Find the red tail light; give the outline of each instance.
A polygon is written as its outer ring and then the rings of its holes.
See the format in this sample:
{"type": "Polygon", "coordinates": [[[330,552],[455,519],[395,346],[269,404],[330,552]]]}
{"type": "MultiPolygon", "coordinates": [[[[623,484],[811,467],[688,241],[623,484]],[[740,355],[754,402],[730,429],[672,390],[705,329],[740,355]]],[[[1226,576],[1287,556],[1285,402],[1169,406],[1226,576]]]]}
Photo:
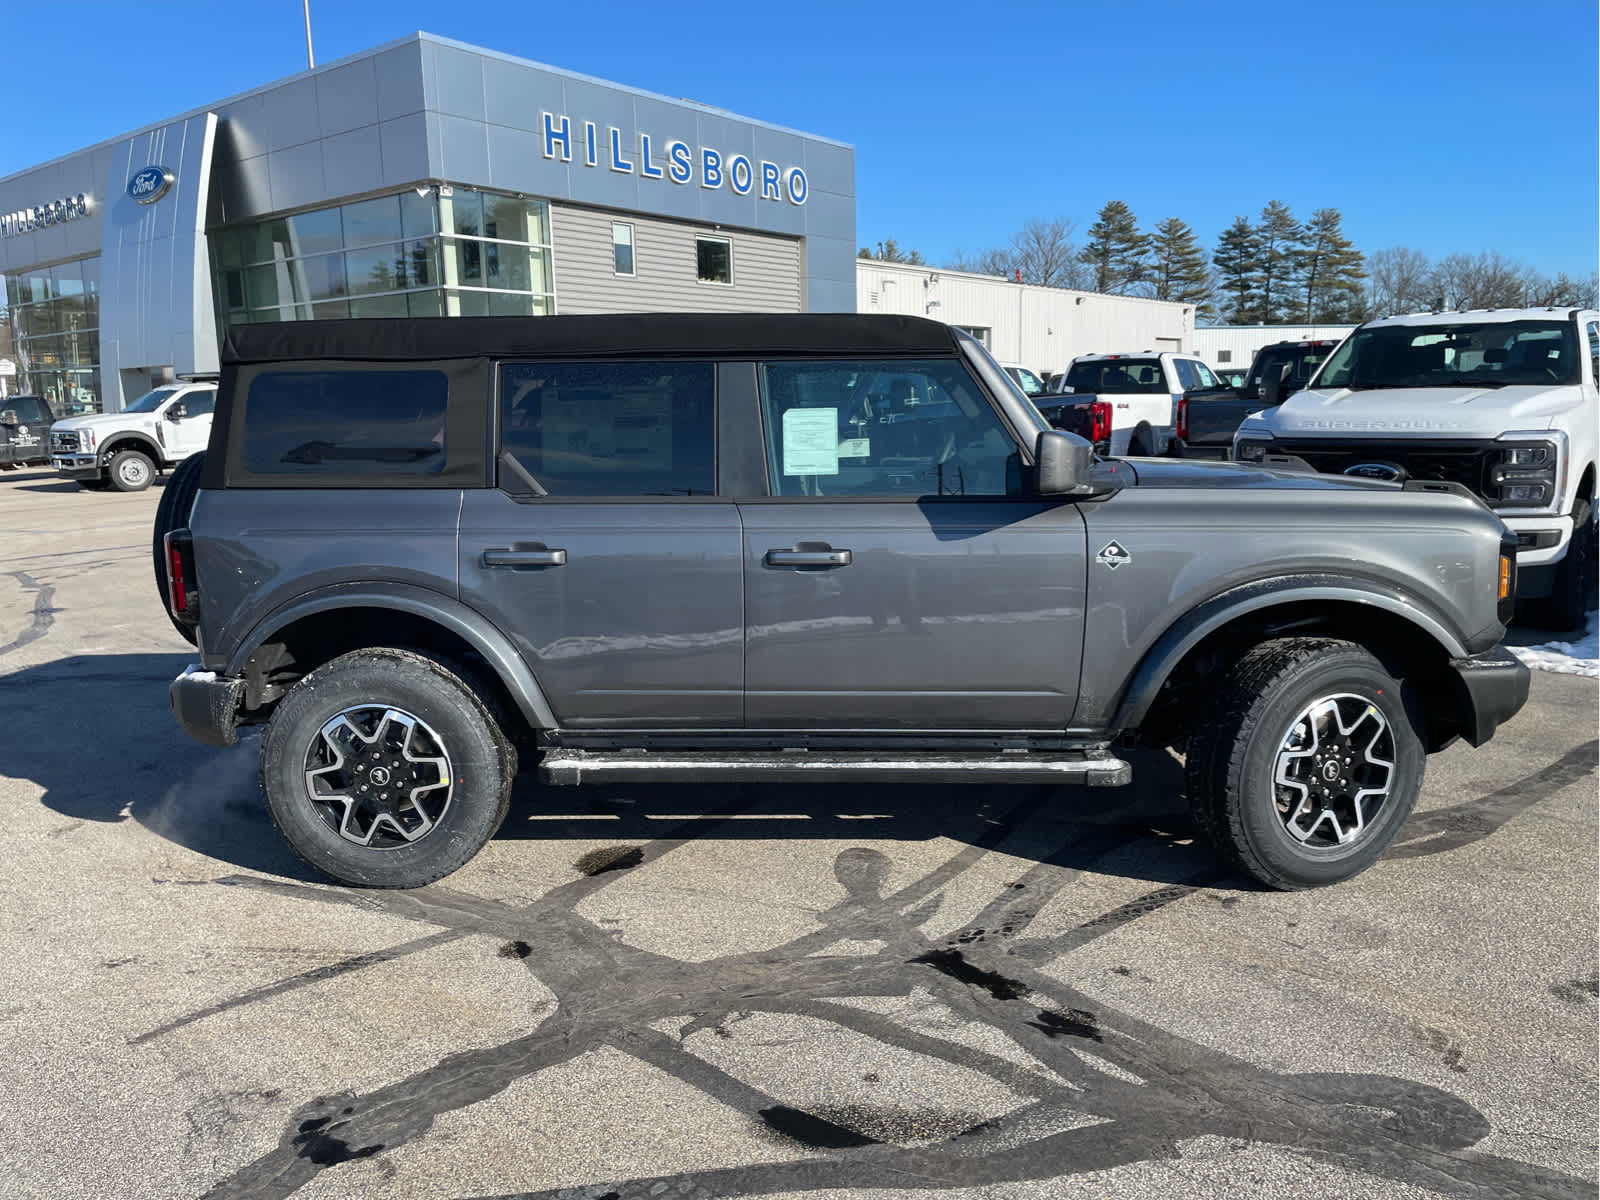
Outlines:
{"type": "Polygon", "coordinates": [[[1187,422],[1188,410],[1188,399],[1179,399],[1176,416],[1176,436],[1180,439],[1187,441],[1189,435],[1187,422]]]}
{"type": "Polygon", "coordinates": [[[165,556],[169,605],[174,616],[188,625],[197,621],[198,594],[195,588],[193,565],[193,542],[188,530],[176,530],[165,535],[163,540],[165,556]]]}
{"type": "Polygon", "coordinates": [[[1112,424],[1112,409],[1110,401],[1096,401],[1090,404],[1091,413],[1090,418],[1091,429],[1089,441],[1097,444],[1110,438],[1112,424]]]}

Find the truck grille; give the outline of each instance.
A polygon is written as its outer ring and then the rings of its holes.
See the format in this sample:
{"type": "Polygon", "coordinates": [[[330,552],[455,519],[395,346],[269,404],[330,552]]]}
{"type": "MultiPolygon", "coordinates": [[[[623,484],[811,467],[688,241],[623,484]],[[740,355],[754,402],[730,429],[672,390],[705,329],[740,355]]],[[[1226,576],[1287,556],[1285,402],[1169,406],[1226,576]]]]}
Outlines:
{"type": "Polygon", "coordinates": [[[77,431],[65,431],[63,432],[52,432],[50,436],[51,448],[55,452],[72,453],[79,451],[79,437],[77,431]]]}
{"type": "Polygon", "coordinates": [[[1463,485],[1477,495],[1483,496],[1487,469],[1494,450],[1492,444],[1479,442],[1450,443],[1432,442],[1363,442],[1319,440],[1314,441],[1273,443],[1273,452],[1289,454],[1301,458],[1320,473],[1343,474],[1349,467],[1364,463],[1386,463],[1401,467],[1408,479],[1457,483],[1463,485]]]}

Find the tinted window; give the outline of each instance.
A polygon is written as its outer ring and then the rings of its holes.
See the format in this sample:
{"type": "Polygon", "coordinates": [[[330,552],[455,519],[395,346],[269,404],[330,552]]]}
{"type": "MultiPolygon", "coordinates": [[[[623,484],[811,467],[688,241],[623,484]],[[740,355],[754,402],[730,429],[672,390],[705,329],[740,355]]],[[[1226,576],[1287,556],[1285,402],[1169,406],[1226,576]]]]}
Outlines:
{"type": "Polygon", "coordinates": [[[1159,360],[1118,360],[1096,360],[1074,363],[1068,371],[1065,386],[1078,393],[1123,394],[1162,394],[1168,392],[1159,360]]]}
{"type": "Polygon", "coordinates": [[[41,398],[33,396],[20,396],[0,401],[0,410],[13,414],[18,424],[48,424],[52,419],[41,398]]]}
{"type": "Polygon", "coordinates": [[[501,450],[499,485],[508,492],[538,494],[538,488],[553,496],[660,496],[709,495],[715,492],[715,416],[713,364],[712,363],[608,363],[504,364],[501,369],[500,398],[501,450]]]}
{"type": "Polygon", "coordinates": [[[215,393],[207,388],[186,393],[182,396],[181,402],[188,417],[210,415],[214,408],[215,393]]]}
{"type": "Polygon", "coordinates": [[[1007,496],[1020,492],[1019,462],[1015,446],[985,397],[957,361],[887,361],[769,363],[760,368],[771,494],[783,496],[1007,496]]]}
{"type": "Polygon", "coordinates": [[[1198,378],[1200,387],[1206,389],[1216,389],[1224,386],[1212,372],[1208,366],[1202,362],[1195,361],[1191,364],[1198,378]]]}
{"type": "Polygon", "coordinates": [[[1317,380],[1317,387],[1343,388],[1446,387],[1562,384],[1580,382],[1575,326],[1570,321],[1470,322],[1366,327],[1358,330],[1333,353],[1317,380]]]}
{"type": "Polygon", "coordinates": [[[437,474],[443,469],[447,379],[441,371],[348,371],[265,372],[250,384],[245,410],[242,457],[245,468],[253,474],[369,476],[412,476],[437,474]]]}
{"type": "Polygon", "coordinates": [[[1194,390],[1202,386],[1194,364],[1188,360],[1182,359],[1176,359],[1173,364],[1179,380],[1180,386],[1184,391],[1194,390]]]}

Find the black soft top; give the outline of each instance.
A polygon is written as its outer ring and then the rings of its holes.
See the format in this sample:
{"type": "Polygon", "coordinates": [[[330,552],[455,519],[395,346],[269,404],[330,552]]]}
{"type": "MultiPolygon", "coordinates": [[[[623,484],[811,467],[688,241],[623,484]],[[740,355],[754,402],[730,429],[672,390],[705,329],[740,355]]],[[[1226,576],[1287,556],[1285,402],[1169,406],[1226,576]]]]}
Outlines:
{"type": "Polygon", "coordinates": [[[882,314],[826,314],[626,313],[582,316],[385,318],[301,321],[242,325],[228,329],[222,348],[222,363],[235,365],[304,360],[427,361],[456,358],[547,357],[613,358],[691,356],[772,357],[786,355],[949,355],[956,351],[955,333],[943,323],[916,317],[882,314]]]}

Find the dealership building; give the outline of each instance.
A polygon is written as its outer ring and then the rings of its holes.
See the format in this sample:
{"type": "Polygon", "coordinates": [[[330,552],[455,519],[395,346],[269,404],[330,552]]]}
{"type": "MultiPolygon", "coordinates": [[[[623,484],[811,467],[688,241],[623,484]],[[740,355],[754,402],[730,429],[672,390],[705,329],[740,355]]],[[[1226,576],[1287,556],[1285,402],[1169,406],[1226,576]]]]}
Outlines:
{"type": "Polygon", "coordinates": [[[17,372],[9,390],[44,393],[62,411],[117,410],[158,382],[216,371],[219,331],[234,324],[314,318],[569,314],[614,311],[852,311],[856,310],[855,154],[849,145],[420,33],[0,179],[0,258],[17,372]]]}

